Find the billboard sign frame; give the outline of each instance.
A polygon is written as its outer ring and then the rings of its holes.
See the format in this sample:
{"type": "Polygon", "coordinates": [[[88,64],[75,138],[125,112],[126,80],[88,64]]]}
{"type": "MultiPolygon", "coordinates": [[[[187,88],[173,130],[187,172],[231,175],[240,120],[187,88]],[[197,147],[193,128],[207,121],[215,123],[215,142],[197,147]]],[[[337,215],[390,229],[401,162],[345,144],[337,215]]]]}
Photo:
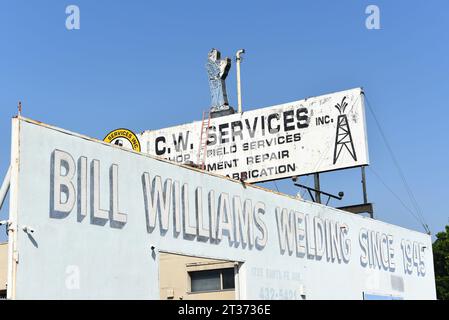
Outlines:
{"type": "Polygon", "coordinates": [[[210,119],[206,141],[203,137],[204,120],[158,130],[148,130],[138,135],[144,152],[179,163],[192,163],[200,165],[201,160],[197,158],[198,154],[206,153],[205,170],[249,183],[262,182],[369,165],[368,145],[366,127],[363,88],[352,89],[283,104],[210,119]]]}

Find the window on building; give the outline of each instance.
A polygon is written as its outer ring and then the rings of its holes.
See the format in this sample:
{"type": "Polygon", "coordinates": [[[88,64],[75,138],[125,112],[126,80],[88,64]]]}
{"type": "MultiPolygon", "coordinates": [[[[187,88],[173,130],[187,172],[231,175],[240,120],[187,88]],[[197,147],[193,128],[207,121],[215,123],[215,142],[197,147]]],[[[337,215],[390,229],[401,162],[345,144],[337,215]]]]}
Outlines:
{"type": "Polygon", "coordinates": [[[220,269],[199,271],[195,271],[189,272],[191,283],[191,292],[202,292],[213,291],[228,290],[235,289],[234,272],[234,268],[227,268],[225,269],[220,269]]]}
{"type": "Polygon", "coordinates": [[[235,280],[234,269],[232,268],[228,268],[230,269],[223,269],[222,274],[222,288],[225,289],[235,289],[235,280]]]}

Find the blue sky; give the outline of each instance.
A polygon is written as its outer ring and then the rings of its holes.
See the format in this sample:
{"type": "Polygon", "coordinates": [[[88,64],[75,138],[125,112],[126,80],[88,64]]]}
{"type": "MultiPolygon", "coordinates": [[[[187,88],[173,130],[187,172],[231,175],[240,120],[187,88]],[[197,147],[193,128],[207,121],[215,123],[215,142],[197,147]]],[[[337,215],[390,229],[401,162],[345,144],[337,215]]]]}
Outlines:
{"type": "MultiPolygon", "coordinates": [[[[202,111],[209,107],[208,85],[204,66],[208,51],[213,47],[219,48],[224,56],[232,56],[241,47],[247,51],[242,67],[243,106],[247,110],[297,100],[307,97],[362,86],[397,158],[427,222],[434,233],[442,230],[449,221],[449,213],[444,200],[449,194],[449,171],[446,166],[449,156],[448,130],[449,54],[449,4],[448,0],[419,2],[401,1],[259,1],[255,2],[231,1],[95,1],[44,1],[0,0],[0,130],[4,142],[0,146],[0,175],[4,175],[9,164],[10,150],[10,119],[16,112],[17,101],[21,99],[25,116],[101,139],[111,129],[126,127],[136,131],[161,128],[200,119],[202,111]],[[381,30],[368,30],[365,26],[365,7],[375,3],[380,9],[381,30]],[[81,30],[67,30],[65,8],[71,4],[79,5],[81,15],[81,30]]],[[[367,123],[371,165],[367,172],[368,196],[375,206],[375,215],[378,219],[421,231],[422,227],[374,174],[373,169],[409,208],[413,206],[371,115],[367,110],[367,123]]],[[[362,202],[359,169],[321,175],[322,189],[332,193],[345,192],[345,199],[341,204],[331,201],[332,206],[362,202]]],[[[235,68],[231,68],[228,88],[231,105],[236,105],[235,68]]],[[[296,192],[289,180],[265,185],[289,193],[296,192]]],[[[7,204],[0,213],[0,219],[7,217],[7,204]]],[[[5,240],[5,230],[0,228],[0,241],[5,240]]],[[[312,184],[313,178],[303,181],[312,184]]]]}

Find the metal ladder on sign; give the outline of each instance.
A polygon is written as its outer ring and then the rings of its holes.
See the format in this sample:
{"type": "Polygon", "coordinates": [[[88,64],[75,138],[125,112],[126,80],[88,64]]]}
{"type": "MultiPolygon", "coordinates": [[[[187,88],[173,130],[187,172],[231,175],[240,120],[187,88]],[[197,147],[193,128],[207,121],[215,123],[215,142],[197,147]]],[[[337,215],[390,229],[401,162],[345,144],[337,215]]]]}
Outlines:
{"type": "Polygon", "coordinates": [[[197,164],[200,169],[205,170],[205,163],[206,161],[207,149],[208,133],[210,125],[210,114],[207,110],[203,112],[202,120],[200,138],[198,151],[197,158],[197,164]]]}

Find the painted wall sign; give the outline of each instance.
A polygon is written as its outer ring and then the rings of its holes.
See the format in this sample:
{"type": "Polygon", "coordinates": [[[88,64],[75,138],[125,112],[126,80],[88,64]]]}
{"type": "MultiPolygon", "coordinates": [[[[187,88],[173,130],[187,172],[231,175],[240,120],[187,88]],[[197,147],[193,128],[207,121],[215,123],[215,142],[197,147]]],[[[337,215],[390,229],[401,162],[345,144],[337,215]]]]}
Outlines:
{"type": "MultiPolygon", "coordinates": [[[[206,152],[206,170],[238,180],[242,179],[248,182],[257,182],[365,165],[369,164],[365,122],[363,94],[361,88],[349,90],[279,105],[211,119],[206,152]]],[[[180,163],[192,161],[196,162],[200,140],[202,121],[158,130],[146,131],[139,136],[142,142],[142,151],[180,163]]]]}
{"type": "Polygon", "coordinates": [[[8,295],[20,299],[46,298],[75,299],[107,298],[118,299],[159,299],[159,251],[240,262],[237,295],[243,299],[362,299],[364,291],[407,299],[435,299],[435,290],[431,238],[427,235],[318,204],[279,194],[254,186],[146,155],[23,118],[13,119],[12,171],[10,203],[10,217],[18,232],[9,232],[9,241],[21,262],[17,264],[10,258],[8,295]],[[23,226],[33,228],[33,233],[24,232],[23,226]]]}
{"type": "Polygon", "coordinates": [[[103,141],[110,143],[133,150],[139,152],[141,151],[141,147],[140,142],[138,138],[134,132],[128,129],[121,128],[112,131],[107,134],[103,141]]]}

